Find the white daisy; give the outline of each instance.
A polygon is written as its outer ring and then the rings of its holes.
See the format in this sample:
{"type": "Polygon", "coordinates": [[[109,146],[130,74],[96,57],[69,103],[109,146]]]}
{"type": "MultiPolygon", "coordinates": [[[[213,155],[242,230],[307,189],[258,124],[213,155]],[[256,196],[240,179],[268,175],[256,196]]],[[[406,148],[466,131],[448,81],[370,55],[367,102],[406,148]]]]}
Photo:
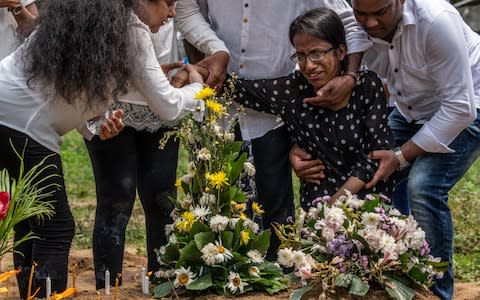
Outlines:
{"type": "Polygon", "coordinates": [[[206,148],[203,148],[199,150],[197,157],[197,159],[202,160],[209,161],[211,159],[211,155],[210,151],[206,148]]]}
{"type": "Polygon", "coordinates": [[[248,218],[244,220],[244,226],[250,228],[254,234],[258,233],[259,229],[259,225],[255,222],[249,218],[248,218]]]}
{"type": "Polygon", "coordinates": [[[248,258],[249,256],[249,261],[247,262],[251,263],[260,264],[264,262],[264,260],[263,256],[260,252],[260,251],[255,249],[253,250],[249,250],[247,253],[248,258]]]}
{"type": "Polygon", "coordinates": [[[207,193],[203,193],[199,200],[199,204],[203,206],[207,206],[215,204],[216,200],[216,199],[215,195],[207,193]]]}
{"type": "Polygon", "coordinates": [[[261,271],[255,266],[251,266],[248,271],[250,276],[260,278],[259,272],[261,271]]]}
{"type": "Polygon", "coordinates": [[[362,214],[361,219],[362,219],[361,223],[366,226],[377,226],[377,225],[380,221],[380,215],[376,213],[368,212],[362,214]]]}
{"type": "Polygon", "coordinates": [[[221,263],[225,262],[229,260],[233,257],[232,253],[226,248],[224,247],[220,241],[216,241],[215,244],[216,246],[216,250],[217,254],[215,255],[215,259],[217,263],[221,263]]]}
{"type": "Polygon", "coordinates": [[[188,162],[187,167],[187,173],[191,175],[195,175],[197,169],[195,163],[191,161],[192,162],[188,162]]]}
{"type": "Polygon", "coordinates": [[[244,282],[243,282],[238,273],[232,272],[230,272],[228,279],[229,281],[227,285],[227,288],[229,288],[231,293],[234,294],[238,291],[240,291],[240,293],[243,293],[244,291],[244,287],[248,285],[248,283],[244,282]]]}
{"type": "Polygon", "coordinates": [[[305,254],[300,251],[293,251],[293,252],[292,260],[294,264],[298,269],[302,264],[303,266],[306,262],[305,254]]]}
{"type": "Polygon", "coordinates": [[[195,280],[196,274],[190,271],[190,267],[188,267],[188,269],[183,268],[185,267],[180,267],[182,268],[175,270],[175,273],[176,277],[174,281],[174,285],[176,289],[177,288],[181,286],[185,286],[191,283],[195,280]]]}

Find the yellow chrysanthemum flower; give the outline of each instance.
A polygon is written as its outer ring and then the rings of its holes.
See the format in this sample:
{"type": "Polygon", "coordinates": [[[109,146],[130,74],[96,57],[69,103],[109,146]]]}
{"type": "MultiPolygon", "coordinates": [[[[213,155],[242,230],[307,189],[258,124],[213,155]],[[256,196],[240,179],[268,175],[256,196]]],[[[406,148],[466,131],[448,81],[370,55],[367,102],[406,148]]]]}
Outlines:
{"type": "Polygon", "coordinates": [[[242,220],[246,220],[247,219],[247,215],[245,213],[241,212],[239,218],[242,220]]]}
{"type": "Polygon", "coordinates": [[[183,220],[175,224],[175,226],[180,232],[184,233],[188,233],[191,229],[195,221],[196,217],[194,213],[189,211],[187,211],[182,214],[182,218],[183,220]]]}
{"type": "Polygon", "coordinates": [[[205,103],[206,106],[209,111],[217,115],[221,115],[225,113],[227,108],[220,103],[214,100],[208,99],[205,103]]]}
{"type": "Polygon", "coordinates": [[[260,205],[256,202],[253,202],[252,205],[252,209],[254,213],[261,216],[265,211],[262,209],[262,205],[260,205]]]}
{"type": "Polygon", "coordinates": [[[182,180],[181,178],[177,178],[175,182],[175,186],[177,187],[177,190],[182,191],[183,191],[182,184],[182,180]]]}
{"type": "Polygon", "coordinates": [[[248,231],[244,230],[243,229],[240,233],[240,240],[241,244],[246,245],[247,245],[250,239],[250,235],[248,231]]]}
{"type": "Polygon", "coordinates": [[[229,185],[227,176],[226,176],[225,172],[221,171],[211,174],[209,173],[206,174],[206,178],[210,185],[211,186],[217,189],[220,189],[221,187],[229,185]]]}
{"type": "Polygon", "coordinates": [[[204,88],[195,95],[195,99],[198,99],[205,100],[214,96],[215,94],[215,90],[207,86],[207,87],[204,88]]]}
{"type": "Polygon", "coordinates": [[[246,209],[246,204],[244,203],[234,203],[232,209],[233,212],[240,213],[244,212],[246,209]]]}

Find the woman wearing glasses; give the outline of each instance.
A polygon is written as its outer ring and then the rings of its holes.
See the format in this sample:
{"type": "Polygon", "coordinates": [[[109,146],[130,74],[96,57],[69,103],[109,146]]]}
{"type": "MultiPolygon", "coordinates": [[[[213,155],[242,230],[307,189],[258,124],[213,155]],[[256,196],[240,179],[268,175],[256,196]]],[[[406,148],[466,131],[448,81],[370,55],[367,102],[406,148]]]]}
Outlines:
{"type": "Polygon", "coordinates": [[[288,76],[271,80],[249,80],[239,79],[236,84],[238,91],[237,101],[246,106],[262,111],[279,115],[286,124],[293,141],[315,158],[323,161],[325,178],[320,182],[301,182],[301,202],[304,209],[312,206],[312,201],[319,197],[326,196],[339,197],[347,190],[354,194],[379,193],[390,196],[393,190],[393,182],[382,182],[369,191],[364,189],[365,183],[369,182],[378,167],[377,162],[369,159],[368,154],[375,149],[391,149],[393,145],[392,136],[387,124],[387,102],[381,81],[375,73],[369,71],[349,74],[356,79],[356,84],[349,96],[338,103],[321,107],[305,104],[304,99],[314,96],[316,91],[333,78],[343,73],[347,64],[345,34],[344,28],[338,15],[332,10],[322,8],[309,11],[295,19],[290,26],[289,38],[297,52],[290,58],[298,62],[300,70],[293,73],[288,76]]]}

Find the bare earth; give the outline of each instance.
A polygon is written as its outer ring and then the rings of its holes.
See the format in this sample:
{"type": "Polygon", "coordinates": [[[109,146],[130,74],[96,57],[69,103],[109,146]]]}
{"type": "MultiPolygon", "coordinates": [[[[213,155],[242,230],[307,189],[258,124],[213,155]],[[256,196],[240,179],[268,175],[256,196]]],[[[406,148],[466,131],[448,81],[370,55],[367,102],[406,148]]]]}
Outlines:
{"type": "MultiPolygon", "coordinates": [[[[78,296],[74,299],[103,299],[105,300],[114,299],[114,288],[111,289],[111,295],[105,295],[103,290],[99,291],[95,291],[92,252],[90,248],[83,250],[71,250],[70,265],[77,264],[76,280],[75,285],[78,291],[78,296]]],[[[123,284],[118,290],[117,300],[123,299],[134,300],[151,298],[141,293],[140,274],[141,267],[146,265],[146,258],[126,252],[124,257],[123,280],[123,284]]],[[[480,282],[476,283],[456,283],[455,287],[454,300],[480,300],[480,282]]],[[[274,296],[270,296],[263,294],[251,294],[236,298],[243,300],[259,300],[288,299],[289,292],[284,292],[274,296]]],[[[18,293],[15,286],[15,279],[12,278],[8,284],[10,290],[8,299],[18,299],[18,293]]],[[[11,268],[11,255],[7,255],[1,263],[1,270],[5,271],[11,268]]],[[[427,292],[423,292],[416,296],[416,300],[422,300],[439,299],[427,292]]],[[[385,294],[379,292],[372,295],[369,294],[368,300],[379,300],[388,298],[385,294]]],[[[227,299],[226,297],[211,295],[194,298],[201,300],[218,300],[227,299]]],[[[343,294],[335,294],[329,299],[363,299],[358,297],[353,298],[343,294]]],[[[304,298],[313,299],[317,299],[318,293],[313,293],[304,298]]],[[[69,287],[73,286],[70,277],[69,287]]],[[[0,295],[4,299],[4,295],[0,295]]],[[[0,285],[5,287],[5,284],[0,285]]]]}

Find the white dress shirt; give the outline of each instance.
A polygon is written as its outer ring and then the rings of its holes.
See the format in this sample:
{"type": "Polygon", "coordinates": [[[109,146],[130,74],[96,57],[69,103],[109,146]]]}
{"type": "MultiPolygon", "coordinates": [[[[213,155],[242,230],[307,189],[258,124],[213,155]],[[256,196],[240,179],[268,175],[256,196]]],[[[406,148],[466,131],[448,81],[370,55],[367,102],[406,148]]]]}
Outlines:
{"type": "MultiPolygon", "coordinates": [[[[9,54],[14,51],[16,47],[20,44],[20,39],[17,34],[17,23],[12,13],[6,8],[0,8],[0,61],[9,54]]],[[[20,0],[21,4],[25,7],[35,2],[35,0],[20,0]]]]}
{"type": "MultiPolygon", "coordinates": [[[[0,124],[26,134],[39,143],[51,150],[58,153],[60,149],[61,136],[76,128],[84,128],[85,121],[93,118],[107,110],[108,105],[88,109],[83,102],[77,101],[72,104],[68,104],[53,93],[51,87],[44,88],[41,82],[30,82],[30,87],[26,85],[28,77],[23,71],[21,53],[25,49],[21,46],[17,50],[0,62],[0,124]]],[[[152,43],[149,28],[139,20],[133,13],[129,26],[133,43],[137,43],[137,49],[141,50],[136,57],[134,74],[131,79],[132,83],[130,88],[137,89],[141,93],[151,109],[163,119],[170,120],[178,118],[183,110],[193,112],[198,104],[194,97],[203,87],[199,82],[177,89],[170,85],[157,60],[152,43]]]]}
{"type": "MultiPolygon", "coordinates": [[[[288,35],[290,23],[298,16],[307,10],[319,7],[327,7],[336,11],[340,16],[346,28],[348,49],[349,53],[365,51],[371,44],[365,32],[359,28],[355,21],[351,8],[344,0],[197,0],[178,0],[176,8],[177,12],[175,20],[178,28],[185,38],[202,52],[209,54],[223,50],[225,44],[230,52],[229,72],[236,72],[240,77],[248,79],[263,79],[274,78],[287,75],[294,70],[295,65],[289,58],[295,51],[290,43],[288,35]],[[201,12],[207,14],[208,24],[201,12]],[[219,42],[216,36],[225,43],[219,42]]],[[[247,109],[247,114],[239,120],[243,139],[247,140],[260,137],[280,124],[276,116],[247,109]]]]}
{"type": "Polygon", "coordinates": [[[404,6],[404,14],[391,43],[372,37],[373,45],[363,57],[367,67],[386,79],[391,96],[397,107],[407,121],[412,121],[424,125],[411,140],[425,151],[442,153],[453,152],[448,146],[462,130],[469,126],[476,116],[476,108],[480,106],[480,37],[467,26],[456,9],[445,1],[407,0],[404,6]]]}

